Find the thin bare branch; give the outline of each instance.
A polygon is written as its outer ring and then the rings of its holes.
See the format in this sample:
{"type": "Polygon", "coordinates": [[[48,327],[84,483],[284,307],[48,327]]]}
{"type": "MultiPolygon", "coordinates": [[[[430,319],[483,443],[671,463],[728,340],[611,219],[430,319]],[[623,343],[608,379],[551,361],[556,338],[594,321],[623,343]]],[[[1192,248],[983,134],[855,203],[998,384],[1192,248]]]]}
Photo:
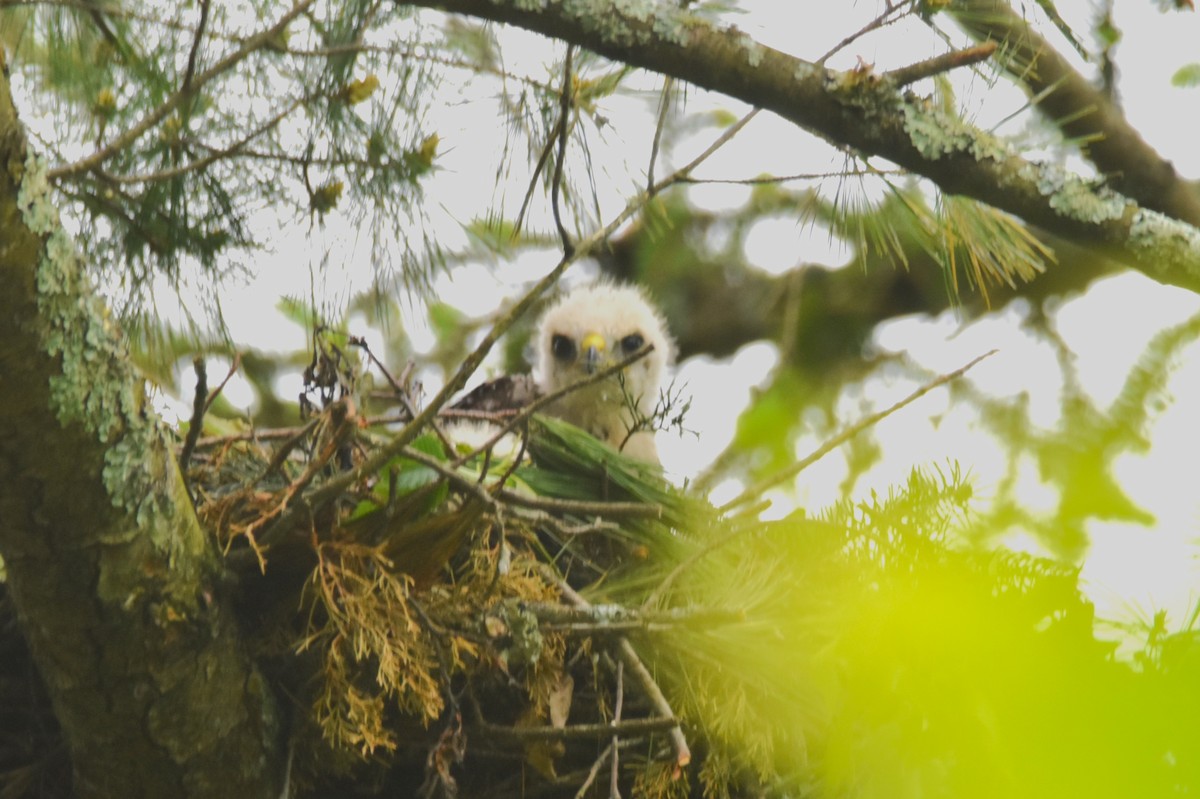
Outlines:
{"type": "Polygon", "coordinates": [[[101,173],[105,180],[120,184],[151,183],[174,179],[189,173],[203,170],[215,162],[236,155],[242,155],[248,145],[279,125],[293,112],[309,102],[313,97],[307,96],[294,100],[250,133],[225,147],[217,148],[201,145],[210,152],[207,156],[174,167],[150,173],[134,175],[122,175],[105,171],[101,173]]]}
{"type": "MultiPolygon", "coordinates": [[[[622,637],[617,640],[616,647],[617,654],[642,689],[647,699],[658,714],[665,718],[674,718],[674,712],[656,682],[626,638],[622,637]]],[[[556,584],[563,596],[571,603],[582,608],[590,608],[590,603],[561,578],[549,565],[539,563],[539,570],[546,579],[556,584]]],[[[676,722],[668,731],[674,753],[676,770],[681,769],[691,761],[691,752],[680,725],[676,722]]]]}
{"type": "Polygon", "coordinates": [[[999,350],[992,350],[977,357],[962,367],[938,377],[923,385],[906,397],[888,408],[865,417],[831,438],[803,459],[754,484],[719,508],[719,512],[726,512],[742,504],[758,498],[765,491],[789,480],[831,451],[888,416],[907,406],[932,390],[959,377],[983,360],[996,354],[999,350]]]}
{"type": "Polygon", "coordinates": [[[906,86],[912,83],[965,66],[969,66],[989,59],[999,47],[993,40],[974,47],[949,52],[903,67],[885,73],[885,78],[897,86],[906,86]]]}
{"type": "Polygon", "coordinates": [[[205,36],[210,12],[211,0],[201,0],[200,7],[200,17],[193,38],[192,46],[190,50],[184,77],[179,90],[183,94],[191,91],[191,83],[194,76],[199,52],[205,36]]]}

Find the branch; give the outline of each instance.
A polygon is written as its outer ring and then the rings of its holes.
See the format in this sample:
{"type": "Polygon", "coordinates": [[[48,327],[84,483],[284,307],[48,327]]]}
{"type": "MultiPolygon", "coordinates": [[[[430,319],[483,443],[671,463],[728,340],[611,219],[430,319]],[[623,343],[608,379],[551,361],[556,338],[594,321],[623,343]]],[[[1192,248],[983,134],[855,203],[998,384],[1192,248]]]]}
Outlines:
{"type": "Polygon", "coordinates": [[[826,441],[808,456],[751,486],[717,510],[722,513],[758,497],[767,490],[792,478],[831,451],[881,420],[905,407],[934,389],[959,377],[983,360],[995,354],[999,350],[991,350],[952,372],[941,375],[920,387],[903,399],[884,410],[870,414],[826,441]]]}
{"type": "MultiPolygon", "coordinates": [[[[617,639],[617,654],[624,665],[633,675],[657,713],[662,717],[673,720],[675,715],[661,690],[627,639],[622,636],[617,639]]],[[[568,584],[548,565],[538,563],[541,574],[557,586],[564,597],[572,604],[579,608],[590,609],[592,605],[568,584]]],[[[674,721],[668,732],[675,758],[675,765],[678,770],[691,762],[691,752],[678,721],[674,721]]]]}
{"type": "Polygon", "coordinates": [[[536,4],[514,0],[425,0],[410,5],[433,7],[517,26],[587,48],[615,60],[669,75],[769,110],[826,139],[889,160],[934,182],[943,192],[968,196],[1010,213],[1066,239],[1101,249],[1158,281],[1200,291],[1200,233],[1193,226],[1176,221],[1058,167],[1030,162],[1005,142],[944,113],[876,76],[833,71],[762,45],[735,29],[720,29],[673,5],[605,4],[599,11],[589,11],[590,5],[551,0],[536,4]]]}
{"type": "Polygon", "coordinates": [[[906,86],[923,79],[931,77],[954,69],[979,63],[988,59],[997,51],[998,45],[994,42],[989,41],[975,47],[948,52],[886,73],[886,77],[894,85],[898,87],[906,86]]]}
{"type": "Polygon", "coordinates": [[[93,169],[125,149],[200,91],[209,82],[226,72],[252,54],[265,46],[281,34],[294,19],[308,9],[316,0],[299,0],[276,23],[245,40],[242,46],[222,59],[211,68],[199,74],[131,128],[92,154],[73,163],[48,170],[47,175],[52,180],[70,177],[93,169]]]}
{"type": "Polygon", "coordinates": [[[38,160],[27,149],[4,71],[0,69],[0,188],[0,267],[5,287],[0,298],[0,464],[0,553],[7,569],[5,590],[51,698],[80,796],[182,795],[191,797],[280,796],[285,726],[269,683],[247,652],[223,584],[215,545],[195,515],[161,420],[150,408],[140,376],[134,373],[126,347],[49,203],[53,191],[38,160]],[[189,716],[202,707],[203,722],[189,716]]]}
{"type": "Polygon", "coordinates": [[[1003,0],[965,0],[952,5],[954,18],[970,35],[980,40],[1001,43],[1001,62],[1013,77],[1026,85],[1036,100],[1036,107],[1068,137],[1079,142],[1081,150],[1110,180],[1111,185],[1149,209],[1155,210],[1200,228],[1200,190],[1179,178],[1172,164],[1155,151],[1130,124],[1114,101],[1084,77],[1003,0]]]}

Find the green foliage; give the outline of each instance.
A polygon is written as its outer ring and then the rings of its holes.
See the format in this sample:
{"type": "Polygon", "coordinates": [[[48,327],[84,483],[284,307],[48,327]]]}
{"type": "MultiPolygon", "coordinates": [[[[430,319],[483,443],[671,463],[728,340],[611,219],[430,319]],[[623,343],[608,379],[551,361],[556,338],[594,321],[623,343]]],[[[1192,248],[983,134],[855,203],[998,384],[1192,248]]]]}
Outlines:
{"type": "MultiPolygon", "coordinates": [[[[525,770],[524,785],[574,793],[597,758],[597,743],[567,733],[614,722],[614,631],[609,625],[641,619],[625,632],[683,726],[697,762],[679,772],[662,733],[623,736],[618,782],[633,795],[885,797],[1028,796],[1169,796],[1200,778],[1200,744],[1190,686],[1200,675],[1200,646],[1192,626],[1170,634],[1161,619],[1145,631],[1146,647],[1125,661],[1095,635],[1093,614],[1070,567],[979,545],[997,520],[972,510],[973,489],[957,468],[914,472],[891,493],[775,521],[726,512],[664,482],[655,468],[622,456],[569,423],[535,416],[516,429],[526,445],[464,460],[429,430],[358,482],[298,537],[270,534],[269,523],[303,480],[339,479],[338,450],[359,462],[392,438],[383,427],[335,427],[339,403],[331,402],[284,460],[239,439],[200,448],[194,473],[202,510],[248,592],[254,590],[260,553],[276,590],[252,606],[261,647],[299,674],[301,778],[317,792],[331,763],[362,781],[370,774],[396,774],[455,749],[438,779],[507,796],[502,776],[525,770]],[[587,624],[563,623],[563,614],[581,612],[569,597],[576,591],[592,604],[587,624]],[[532,460],[512,462],[522,448],[532,460]]],[[[1109,412],[1121,428],[1089,427],[1108,442],[1134,446],[1163,393],[1168,367],[1200,332],[1195,318],[1154,340],[1109,412]]],[[[626,670],[623,721],[654,718],[626,670]]]]}
{"type": "MultiPolygon", "coordinates": [[[[709,626],[681,626],[641,643],[672,690],[673,701],[713,746],[703,772],[707,796],[722,796],[732,782],[780,796],[809,791],[828,797],[1060,796],[1081,788],[1094,796],[1172,796],[1183,756],[1192,770],[1198,737],[1190,725],[1162,705],[1168,682],[1111,659],[1111,648],[1093,638],[1091,606],[1079,596],[1074,572],[1030,557],[973,549],[957,534],[972,523],[966,507],[971,491],[958,475],[930,475],[915,471],[904,489],[861,503],[839,505],[814,518],[798,516],[771,524],[727,520],[712,537],[681,540],[675,558],[649,561],[642,567],[660,576],[640,584],[657,586],[648,597],[655,607],[723,608],[743,621],[709,626]]],[[[609,594],[636,605],[642,600],[610,587],[609,594]]],[[[1196,672],[1178,662],[1174,680],[1196,672]]]]}
{"type": "Polygon", "coordinates": [[[340,216],[367,231],[380,274],[407,285],[421,285],[440,262],[439,247],[423,230],[420,180],[435,166],[436,134],[420,128],[420,100],[428,86],[428,61],[410,58],[408,43],[378,49],[362,44],[369,29],[388,29],[406,16],[400,8],[359,0],[347,3],[318,3],[268,38],[261,36],[288,12],[288,6],[259,1],[244,7],[128,3],[93,9],[53,3],[0,10],[0,39],[12,49],[11,65],[27,77],[36,93],[20,101],[59,120],[52,140],[42,143],[59,170],[52,177],[72,203],[65,211],[79,219],[92,263],[127,264],[126,297],[144,303],[155,271],[181,281],[184,268],[196,267],[216,278],[233,274],[262,243],[263,207],[268,204],[275,219],[340,216]],[[94,151],[100,162],[86,166],[71,161],[94,151]]]}
{"type": "Polygon", "coordinates": [[[981,292],[986,301],[988,285],[1014,285],[1032,280],[1053,258],[1053,254],[1019,220],[968,198],[938,194],[936,204],[932,209],[914,185],[898,185],[884,177],[889,196],[881,203],[868,203],[852,185],[844,186],[830,205],[809,205],[810,212],[829,222],[833,231],[855,245],[857,261],[864,265],[874,258],[907,266],[914,252],[923,252],[931,256],[944,272],[949,295],[956,299],[960,296],[960,274],[964,273],[969,287],[981,292]]]}
{"type": "Polygon", "coordinates": [[[1121,391],[1107,408],[1098,408],[1079,383],[1069,352],[1047,327],[1046,337],[1058,346],[1064,382],[1060,422],[1050,431],[1034,425],[1023,403],[1007,403],[959,387],[981,410],[983,420],[1008,449],[1009,471],[982,523],[975,530],[983,539],[993,538],[1018,529],[1027,530],[1067,562],[1079,559],[1087,544],[1086,523],[1093,518],[1152,524],[1152,515],[1135,504],[1112,474],[1113,464],[1121,454],[1145,452],[1149,445],[1149,425],[1169,402],[1167,383],[1183,349],[1200,338],[1200,315],[1156,334],[1127,375],[1121,391]],[[1018,471],[1025,456],[1033,456],[1042,480],[1057,489],[1059,496],[1055,509],[1047,515],[1028,512],[1016,490],[1018,471]]]}
{"type": "Polygon", "coordinates": [[[1183,88],[1189,88],[1200,86],[1200,63],[1190,63],[1181,67],[1172,75],[1171,82],[1173,86],[1183,88]]]}

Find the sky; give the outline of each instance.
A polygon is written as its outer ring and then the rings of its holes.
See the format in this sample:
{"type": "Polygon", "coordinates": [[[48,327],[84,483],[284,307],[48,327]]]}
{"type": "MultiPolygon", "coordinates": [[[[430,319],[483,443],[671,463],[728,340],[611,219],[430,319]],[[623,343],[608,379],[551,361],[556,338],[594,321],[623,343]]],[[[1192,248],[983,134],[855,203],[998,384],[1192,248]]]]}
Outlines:
{"type": "MultiPolygon", "coordinates": [[[[1117,474],[1135,501],[1154,512],[1154,526],[1093,524],[1093,548],[1082,566],[1083,581],[1101,616],[1116,618],[1146,617],[1155,608],[1165,608],[1177,624],[1200,597],[1200,567],[1195,542],[1200,533],[1200,496],[1194,486],[1200,471],[1200,425],[1192,411],[1200,401],[1200,347],[1189,347],[1170,383],[1174,402],[1156,418],[1150,453],[1120,459],[1117,474]]],[[[880,326],[874,344],[936,374],[953,370],[993,347],[1000,351],[966,378],[995,396],[1028,395],[1034,420],[1050,428],[1058,419],[1061,377],[1052,348],[1022,330],[1024,304],[1017,303],[968,325],[952,309],[935,318],[903,318],[880,326]]],[[[1188,178],[1200,178],[1200,88],[1175,88],[1169,80],[1178,68],[1200,57],[1200,24],[1195,13],[1162,14],[1150,0],[1117,0],[1113,16],[1124,37],[1118,48],[1121,100],[1133,124],[1188,178]]],[[[1073,351],[1082,383],[1101,406],[1110,401],[1144,346],[1159,329],[1200,312],[1200,297],[1130,273],[1103,280],[1084,296],[1064,300],[1055,314],[1060,334],[1073,351]]],[[[481,174],[490,182],[500,156],[498,141],[478,134],[496,126],[491,85],[478,81],[430,112],[429,124],[440,134],[438,173],[427,189],[441,241],[451,246],[464,240],[459,224],[499,205],[512,217],[528,178],[521,172],[492,192],[479,190],[481,174]]],[[[996,444],[975,422],[971,408],[953,406],[943,388],[879,425],[875,433],[884,452],[904,454],[876,465],[857,486],[863,492],[901,483],[913,464],[963,463],[985,497],[1005,466],[996,444]]],[[[679,482],[693,475],[728,444],[738,412],[777,362],[773,346],[758,342],[719,362],[700,356],[680,365],[677,377],[695,396],[687,425],[701,436],[659,440],[665,468],[679,482]]],[[[728,20],[761,42],[812,60],[877,13],[880,4],[745,0],[728,20]]],[[[259,261],[260,274],[222,300],[233,338],[267,350],[302,350],[305,332],[269,312],[280,293],[307,296],[309,276],[295,265],[316,260],[285,245],[294,233],[284,229],[276,253],[259,261]]],[[[656,111],[658,78],[641,74],[630,81],[641,93],[604,101],[610,125],[593,137],[604,210],[612,215],[643,182],[650,149],[646,123],[656,111]]],[[[730,178],[839,169],[843,160],[812,136],[771,115],[760,115],[736,140],[703,168],[704,176],[730,178]]],[[[437,294],[472,316],[494,312],[498,299],[549,270],[558,254],[544,250],[501,264],[471,264],[436,279],[437,294]]],[[[846,264],[849,250],[824,230],[775,219],[762,222],[747,241],[746,257],[759,268],[776,274],[803,263],[846,264]]],[[[881,71],[923,59],[942,46],[923,25],[912,19],[856,42],[831,58],[830,66],[843,69],[865,61],[881,71]]],[[[1015,134],[1026,124],[1023,93],[1001,80],[991,85],[956,75],[958,96],[979,125],[1015,134]]],[[[310,234],[343,265],[321,275],[322,290],[344,298],[369,280],[368,248],[332,222],[310,234]]],[[[780,515],[798,504],[816,508],[837,499],[846,459],[836,452],[802,474],[793,490],[775,495],[780,515]]],[[[544,76],[561,52],[529,33],[502,33],[507,70],[544,76]]],[[[890,374],[866,382],[840,408],[844,421],[858,417],[863,400],[882,408],[917,387],[914,378],[890,374]]],[[[747,187],[708,185],[688,190],[693,204],[716,211],[735,208],[748,199],[747,187]]],[[[684,163],[713,139],[712,127],[681,134],[674,150],[665,154],[660,172],[684,163]]],[[[1077,31],[1087,31],[1096,11],[1093,3],[1063,0],[1056,7],[1077,31]]],[[[746,109],[728,100],[691,89],[686,110],[746,109]]],[[[1021,490],[1032,506],[1050,499],[1030,463],[1021,490]]],[[[249,387],[235,379],[225,390],[233,402],[249,402],[249,387]]],[[[432,346],[432,333],[417,321],[410,331],[418,348],[432,346]]],[[[281,377],[281,394],[294,397],[300,390],[299,373],[281,377]]],[[[800,457],[821,441],[805,435],[796,447],[800,457]]],[[[715,500],[737,493],[736,484],[718,486],[715,500]]],[[[1065,54],[1071,52],[1058,34],[1048,34],[1065,54]]],[[[1011,543],[1037,551],[1036,542],[1017,540],[1011,543]]]]}

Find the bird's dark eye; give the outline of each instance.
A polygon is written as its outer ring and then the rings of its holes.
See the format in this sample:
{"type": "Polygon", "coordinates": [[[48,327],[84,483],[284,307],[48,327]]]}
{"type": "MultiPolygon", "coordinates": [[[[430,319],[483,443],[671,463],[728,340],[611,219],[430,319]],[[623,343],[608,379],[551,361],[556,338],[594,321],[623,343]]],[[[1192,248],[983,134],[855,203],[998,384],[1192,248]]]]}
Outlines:
{"type": "Polygon", "coordinates": [[[560,334],[557,334],[552,336],[551,345],[551,350],[556,359],[563,361],[571,361],[575,359],[577,352],[577,348],[574,342],[568,337],[560,334]]]}
{"type": "Polygon", "coordinates": [[[631,354],[640,350],[644,347],[645,343],[644,337],[640,334],[636,333],[624,337],[620,343],[622,349],[626,354],[631,354]]]}

